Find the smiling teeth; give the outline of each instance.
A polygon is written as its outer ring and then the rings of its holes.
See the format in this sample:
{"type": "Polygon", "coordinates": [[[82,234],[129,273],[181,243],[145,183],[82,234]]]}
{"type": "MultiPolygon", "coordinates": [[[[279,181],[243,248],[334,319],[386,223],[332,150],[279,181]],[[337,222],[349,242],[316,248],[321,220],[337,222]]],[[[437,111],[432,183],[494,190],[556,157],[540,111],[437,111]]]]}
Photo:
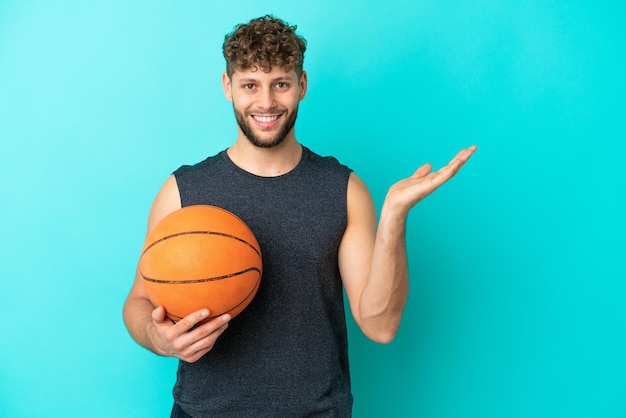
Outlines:
{"type": "Polygon", "coordinates": [[[266,123],[275,121],[278,117],[279,116],[253,116],[257,121],[266,123]]]}

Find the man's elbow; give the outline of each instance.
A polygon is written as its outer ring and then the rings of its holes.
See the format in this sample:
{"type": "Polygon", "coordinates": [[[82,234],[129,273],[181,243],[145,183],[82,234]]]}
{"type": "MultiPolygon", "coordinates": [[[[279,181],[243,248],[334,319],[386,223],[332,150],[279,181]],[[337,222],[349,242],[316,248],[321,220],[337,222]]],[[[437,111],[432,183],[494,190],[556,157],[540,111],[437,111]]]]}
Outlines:
{"type": "Polygon", "coordinates": [[[361,327],[362,331],[367,338],[377,343],[384,344],[388,344],[392,342],[395,338],[398,332],[399,324],[391,324],[381,327],[374,327],[365,325],[361,327]]]}
{"type": "Polygon", "coordinates": [[[381,333],[374,336],[369,336],[368,338],[373,341],[380,344],[389,344],[394,340],[396,333],[381,333]]]}

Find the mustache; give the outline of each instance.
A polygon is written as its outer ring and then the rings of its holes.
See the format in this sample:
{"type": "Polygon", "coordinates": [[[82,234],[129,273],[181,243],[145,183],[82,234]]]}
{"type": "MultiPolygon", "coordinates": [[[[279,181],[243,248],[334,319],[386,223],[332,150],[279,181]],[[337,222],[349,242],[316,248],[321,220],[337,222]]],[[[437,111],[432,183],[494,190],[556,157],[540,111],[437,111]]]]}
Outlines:
{"type": "Polygon", "coordinates": [[[276,109],[272,111],[246,111],[246,115],[267,116],[272,116],[274,115],[288,113],[288,109],[276,109]]]}

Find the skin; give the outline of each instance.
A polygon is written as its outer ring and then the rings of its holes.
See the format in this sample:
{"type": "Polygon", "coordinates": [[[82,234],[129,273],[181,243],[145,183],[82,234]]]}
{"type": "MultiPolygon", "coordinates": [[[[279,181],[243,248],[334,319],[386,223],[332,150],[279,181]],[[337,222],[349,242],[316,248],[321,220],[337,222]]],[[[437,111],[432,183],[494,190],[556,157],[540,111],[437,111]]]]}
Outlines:
{"type": "MultiPolygon", "coordinates": [[[[396,336],[407,298],[408,290],[408,273],[405,241],[406,221],[410,209],[455,175],[477,148],[473,146],[462,150],[445,166],[433,173],[431,165],[426,164],[417,169],[413,175],[392,185],[385,198],[378,223],[372,198],[364,182],[355,173],[351,174],[348,185],[348,215],[347,226],[339,248],[339,267],[353,317],[364,334],[373,341],[388,343],[396,336]]],[[[308,78],[305,71],[299,78],[294,70],[286,71],[280,68],[272,68],[271,72],[251,69],[235,71],[230,78],[225,72],[221,78],[225,97],[232,103],[238,122],[238,140],[226,151],[236,165],[256,175],[269,177],[283,174],[293,169],[300,160],[302,149],[295,136],[295,130],[289,120],[295,121],[299,103],[306,95],[308,78]]],[[[194,362],[210,351],[218,338],[227,329],[230,318],[227,314],[203,323],[210,313],[205,309],[194,312],[175,324],[166,317],[163,307],[154,307],[147,297],[139,272],[124,305],[124,321],[131,335],[139,344],[160,355],[176,357],[187,362],[194,362]]],[[[153,202],[148,219],[148,233],[164,216],[182,207],[175,178],[171,176],[164,184],[153,202]]]]}

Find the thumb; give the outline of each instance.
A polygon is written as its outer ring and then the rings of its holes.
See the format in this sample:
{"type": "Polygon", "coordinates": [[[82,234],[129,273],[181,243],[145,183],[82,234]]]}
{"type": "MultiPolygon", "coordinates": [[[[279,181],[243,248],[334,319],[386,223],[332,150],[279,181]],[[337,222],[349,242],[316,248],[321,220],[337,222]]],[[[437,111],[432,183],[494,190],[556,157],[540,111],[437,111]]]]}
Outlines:
{"type": "Polygon", "coordinates": [[[159,323],[164,322],[165,318],[165,310],[163,306],[158,307],[152,311],[152,319],[153,319],[155,323],[159,323]]]}
{"type": "Polygon", "coordinates": [[[415,171],[411,178],[420,178],[424,177],[428,174],[429,174],[432,169],[432,165],[430,164],[424,164],[415,171]]]}

